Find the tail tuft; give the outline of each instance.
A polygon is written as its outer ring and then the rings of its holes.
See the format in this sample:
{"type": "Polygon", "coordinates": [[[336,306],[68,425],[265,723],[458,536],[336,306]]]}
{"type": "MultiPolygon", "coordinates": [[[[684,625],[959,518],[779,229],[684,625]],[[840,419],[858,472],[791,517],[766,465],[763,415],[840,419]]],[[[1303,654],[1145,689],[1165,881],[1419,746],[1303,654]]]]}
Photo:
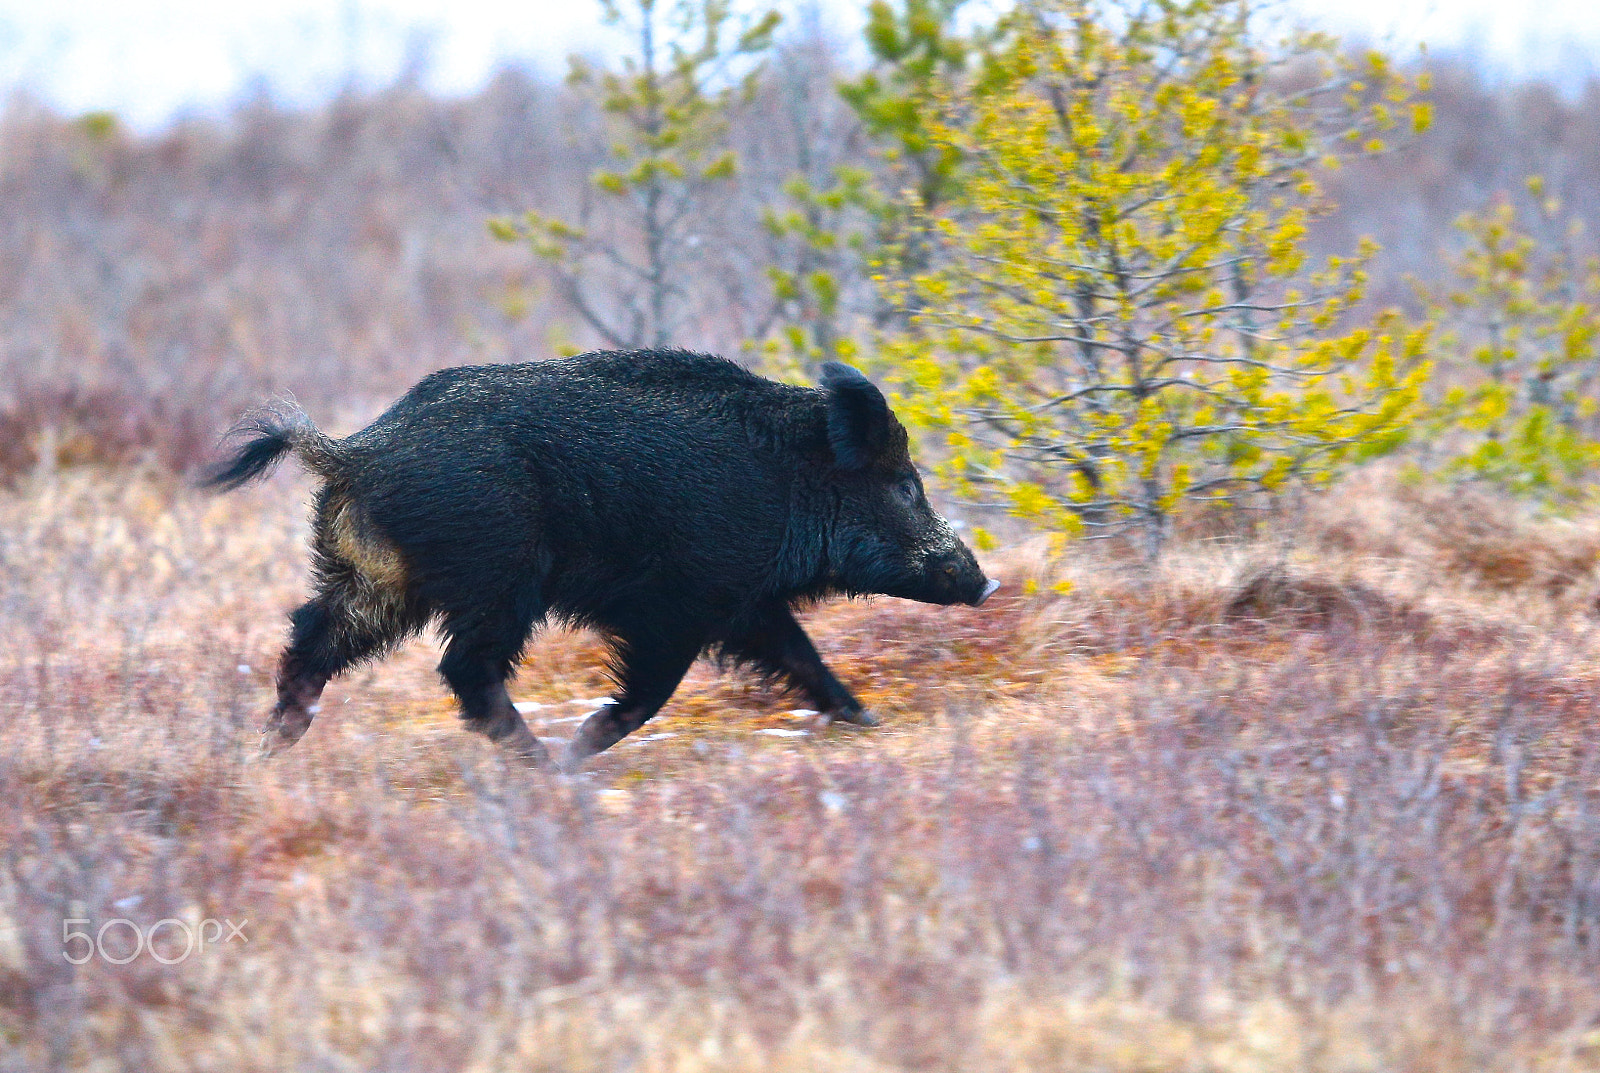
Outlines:
{"type": "Polygon", "coordinates": [[[226,439],[249,436],[231,455],[210,469],[200,481],[201,487],[229,492],[270,473],[286,453],[293,451],[307,468],[330,478],[338,460],[334,442],[318,430],[305,413],[291,402],[259,410],[245,416],[229,432],[226,439]]]}

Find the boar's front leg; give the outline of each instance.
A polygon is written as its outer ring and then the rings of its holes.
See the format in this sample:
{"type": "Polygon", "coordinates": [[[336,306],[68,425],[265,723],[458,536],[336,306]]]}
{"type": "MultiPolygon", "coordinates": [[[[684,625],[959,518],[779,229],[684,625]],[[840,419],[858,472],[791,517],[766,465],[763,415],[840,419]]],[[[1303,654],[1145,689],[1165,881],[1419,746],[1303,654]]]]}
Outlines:
{"type": "Polygon", "coordinates": [[[612,701],[592,714],[580,728],[571,745],[566,763],[574,771],[587,758],[608,748],[649,720],[671,696],[703,646],[700,636],[663,636],[652,630],[614,639],[617,663],[615,674],[621,688],[612,701]]]}
{"type": "Polygon", "coordinates": [[[878,721],[827,668],[807,635],[787,606],[777,605],[765,610],[749,629],[724,643],[723,648],[728,655],[750,663],[767,672],[785,677],[796,685],[826,719],[837,719],[863,726],[876,726],[878,721]]]}

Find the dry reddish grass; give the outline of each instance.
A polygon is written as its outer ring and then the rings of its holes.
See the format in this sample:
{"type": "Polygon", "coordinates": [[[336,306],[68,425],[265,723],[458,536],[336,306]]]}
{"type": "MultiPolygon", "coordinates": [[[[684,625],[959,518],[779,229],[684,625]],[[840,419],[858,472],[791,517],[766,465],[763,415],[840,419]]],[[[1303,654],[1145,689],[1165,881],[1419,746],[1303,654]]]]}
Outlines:
{"type": "MultiPolygon", "coordinates": [[[[932,609],[887,600],[832,605],[809,615],[820,648],[884,716],[885,728],[798,737],[793,701],[699,666],[662,717],[572,781],[511,768],[457,725],[425,641],[330,688],[324,713],[299,747],[267,763],[252,754],[282,620],[301,588],[304,486],[285,478],[229,499],[203,499],[159,475],[83,469],[32,479],[0,498],[0,691],[9,720],[0,771],[0,1069],[1087,1070],[1574,1070],[1600,1067],[1600,804],[1594,563],[1600,528],[1530,522],[1496,506],[1354,482],[1302,520],[1291,543],[1184,546],[1154,575],[1092,548],[1057,566],[1020,547],[993,563],[1008,589],[983,611],[932,609]],[[62,920],[247,919],[248,942],[214,946],[176,965],[64,961],[62,920]]],[[[556,632],[535,644],[517,690],[542,734],[565,737],[603,686],[592,638],[556,632]]]]}

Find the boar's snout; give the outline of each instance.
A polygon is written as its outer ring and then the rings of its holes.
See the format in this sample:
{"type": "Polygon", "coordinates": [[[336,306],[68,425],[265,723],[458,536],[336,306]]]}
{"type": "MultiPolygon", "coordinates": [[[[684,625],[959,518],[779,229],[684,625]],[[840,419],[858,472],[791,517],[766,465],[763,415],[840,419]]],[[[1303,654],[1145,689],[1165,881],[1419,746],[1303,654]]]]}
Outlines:
{"type": "Polygon", "coordinates": [[[926,575],[937,597],[933,602],[949,605],[958,603],[979,606],[999,587],[999,583],[986,577],[970,550],[957,540],[952,548],[944,549],[929,556],[925,564],[926,575]]]}

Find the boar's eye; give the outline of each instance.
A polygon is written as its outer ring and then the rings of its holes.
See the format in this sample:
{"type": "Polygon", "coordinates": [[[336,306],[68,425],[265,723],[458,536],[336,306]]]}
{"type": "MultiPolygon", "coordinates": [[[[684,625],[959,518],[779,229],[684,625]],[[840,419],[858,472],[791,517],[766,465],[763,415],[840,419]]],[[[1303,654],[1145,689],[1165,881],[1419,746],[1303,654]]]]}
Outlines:
{"type": "Polygon", "coordinates": [[[907,505],[916,505],[920,495],[920,489],[915,476],[906,475],[898,480],[894,489],[897,498],[907,505]]]}

